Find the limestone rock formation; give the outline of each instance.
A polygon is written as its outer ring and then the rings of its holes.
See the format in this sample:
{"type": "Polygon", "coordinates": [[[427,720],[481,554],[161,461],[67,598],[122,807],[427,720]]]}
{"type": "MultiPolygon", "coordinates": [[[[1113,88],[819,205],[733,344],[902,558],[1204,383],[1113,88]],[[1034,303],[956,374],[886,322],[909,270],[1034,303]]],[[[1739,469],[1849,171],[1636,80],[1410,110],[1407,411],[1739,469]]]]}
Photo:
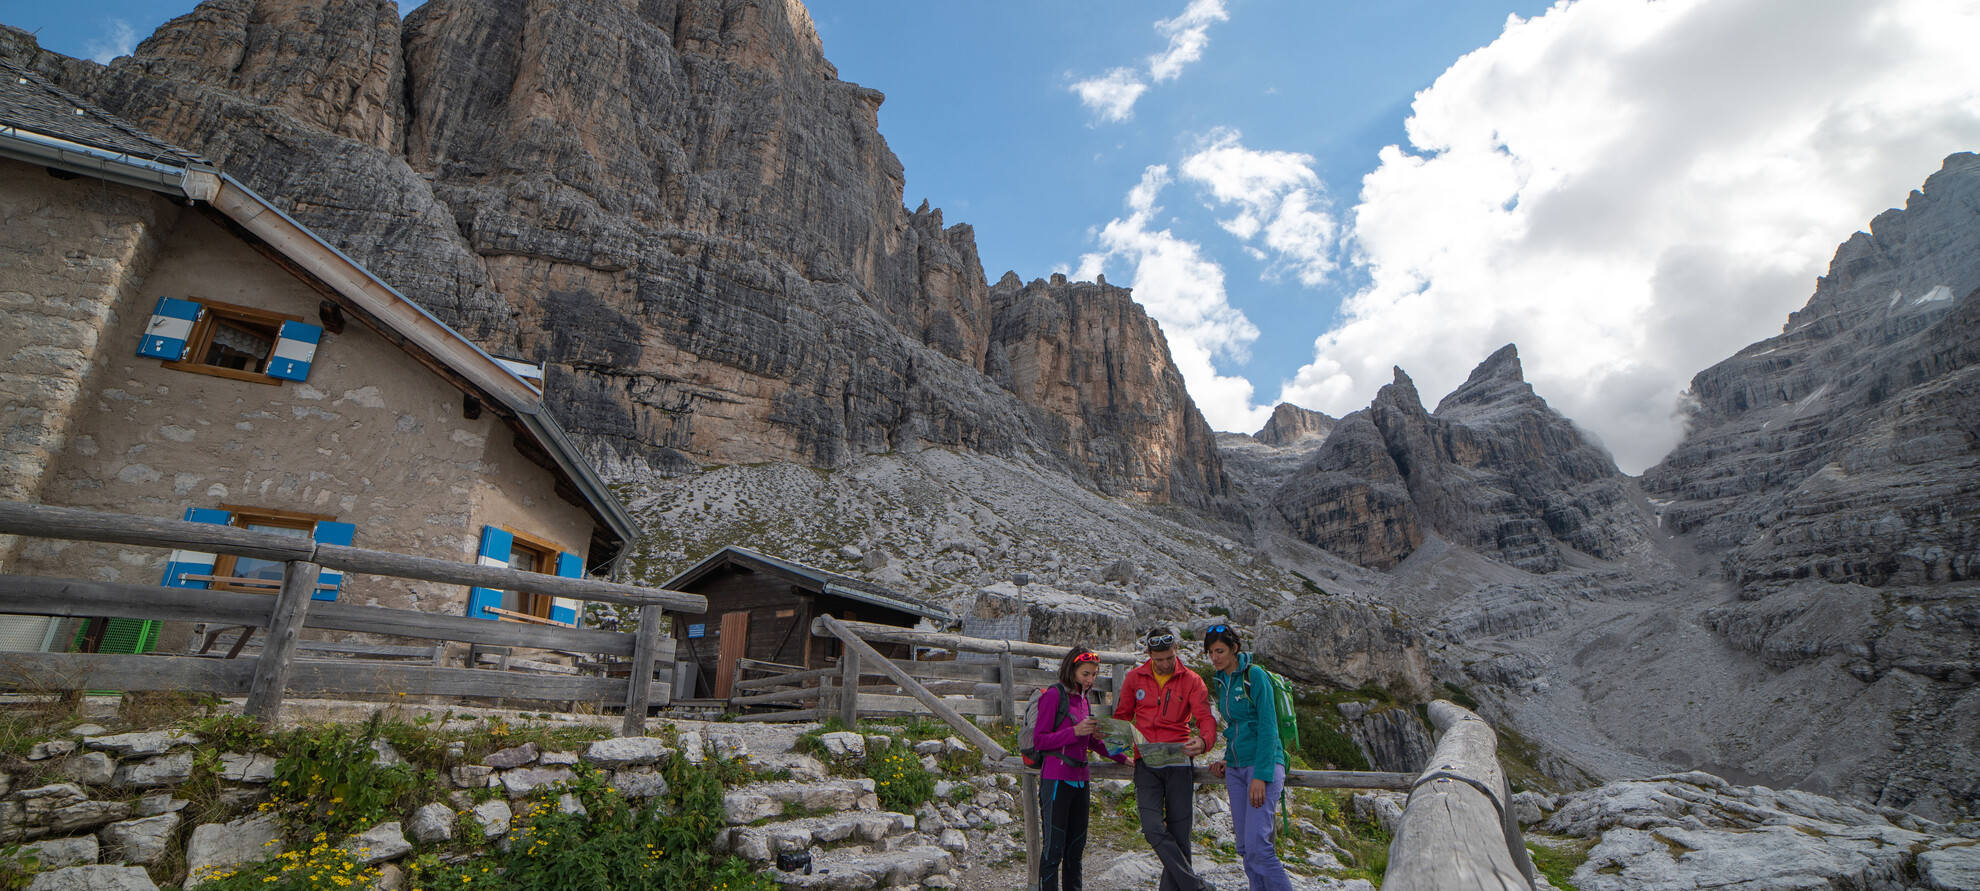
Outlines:
{"type": "Polygon", "coordinates": [[[1273,496],[1274,503],[1304,540],[1366,566],[1385,569],[1397,565],[1434,533],[1532,572],[1551,572],[1563,566],[1562,544],[1597,558],[1613,558],[1642,538],[1625,480],[1607,453],[1537,396],[1523,379],[1515,347],[1508,344],[1476,368],[1467,381],[1440,403],[1435,414],[1425,411],[1412,380],[1399,368],[1368,409],[1351,414],[1336,425],[1309,463],[1273,496]]]}
{"type": "Polygon", "coordinates": [[[570,4],[544,0],[432,0],[399,21],[389,0],[207,0],[108,67],[38,52],[32,63],[60,84],[216,162],[493,353],[546,364],[546,385],[560,418],[608,468],[680,470],[710,463],[786,460],[836,468],[858,456],[933,445],[1041,460],[1103,490],[1237,518],[1210,431],[1184,391],[1161,334],[1124,290],[1098,285],[987,283],[968,225],[945,225],[939,210],[902,206],[903,170],[877,129],[881,93],[839,80],[803,7],[793,0],[738,4],[709,0],[635,4],[570,4]]]}
{"type": "Polygon", "coordinates": [[[1252,649],[1276,671],[1303,683],[1322,684],[1338,689],[1354,689],[1372,681],[1399,695],[1428,701],[1430,684],[1425,638],[1394,612],[1337,596],[1315,596],[1302,599],[1271,615],[1259,629],[1252,649]]]}
{"type": "Polygon", "coordinates": [[[1263,427],[1253,436],[1257,441],[1274,446],[1287,446],[1307,437],[1324,439],[1340,421],[1324,413],[1301,408],[1290,403],[1281,403],[1275,407],[1271,416],[1263,427]]]}
{"type": "Polygon", "coordinates": [[[1662,509],[1665,527],[1726,553],[1726,571],[1753,597],[1805,578],[1870,585],[1924,585],[1980,579],[1980,155],[1954,154],[1901,209],[1886,212],[1840,247],[1807,305],[1790,317],[1781,335],[1755,344],[1694,377],[1690,392],[1695,406],[1686,440],[1642,478],[1645,492],[1670,502],[1662,509]]]}

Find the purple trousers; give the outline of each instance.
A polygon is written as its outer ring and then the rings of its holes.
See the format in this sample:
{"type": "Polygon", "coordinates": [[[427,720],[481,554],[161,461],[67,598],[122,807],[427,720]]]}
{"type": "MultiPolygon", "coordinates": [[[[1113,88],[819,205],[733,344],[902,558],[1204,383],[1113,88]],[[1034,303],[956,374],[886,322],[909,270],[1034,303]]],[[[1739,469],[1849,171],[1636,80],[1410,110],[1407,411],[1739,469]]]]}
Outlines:
{"type": "Polygon", "coordinates": [[[1291,881],[1273,847],[1276,808],[1284,787],[1285,767],[1279,764],[1268,780],[1265,801],[1259,808],[1250,806],[1250,789],[1254,768],[1227,767],[1225,780],[1233,819],[1237,850],[1241,858],[1251,891],[1292,891],[1291,881]]]}

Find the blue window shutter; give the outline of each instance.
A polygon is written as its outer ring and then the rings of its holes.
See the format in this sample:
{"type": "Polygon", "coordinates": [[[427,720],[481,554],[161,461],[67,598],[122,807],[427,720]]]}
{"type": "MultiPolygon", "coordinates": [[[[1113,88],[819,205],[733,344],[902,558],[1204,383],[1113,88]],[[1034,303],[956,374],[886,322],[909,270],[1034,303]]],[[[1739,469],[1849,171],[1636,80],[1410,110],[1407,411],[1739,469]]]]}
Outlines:
{"type": "Polygon", "coordinates": [[[203,307],[194,301],[161,296],[147,327],[137,355],[172,361],[184,360],[193,326],[203,311],[203,307]]]}
{"type": "MultiPolygon", "coordinates": [[[[491,524],[483,528],[479,551],[478,561],[481,565],[508,568],[509,564],[508,558],[513,545],[513,534],[491,524]]],[[[467,616],[499,621],[499,616],[486,612],[485,607],[500,607],[503,593],[497,589],[476,587],[471,589],[467,616]]]]}
{"type": "MultiPolygon", "coordinates": [[[[551,620],[575,626],[578,618],[579,601],[567,598],[553,598],[551,620]]],[[[561,552],[557,554],[556,574],[561,577],[570,578],[582,578],[584,574],[583,559],[574,554],[561,552]]]]}
{"type": "MultiPolygon", "coordinates": [[[[354,539],[354,524],[330,521],[318,521],[314,528],[312,537],[317,543],[346,546],[350,546],[354,539]]],[[[339,593],[343,572],[324,568],[319,577],[319,587],[312,594],[312,599],[322,601],[335,601],[339,593]]]]}
{"type": "MultiPolygon", "coordinates": [[[[215,554],[178,550],[174,550],[168,560],[161,585],[166,587],[208,589],[210,584],[205,581],[188,581],[180,577],[187,574],[212,576],[216,558],[215,554]]],[[[185,521],[229,526],[231,519],[230,512],[216,509],[188,508],[184,517],[185,521]]]]}
{"type": "Polygon", "coordinates": [[[298,382],[306,380],[322,333],[322,327],[294,321],[286,321],[280,326],[278,339],[268,360],[266,374],[274,378],[298,382]]]}

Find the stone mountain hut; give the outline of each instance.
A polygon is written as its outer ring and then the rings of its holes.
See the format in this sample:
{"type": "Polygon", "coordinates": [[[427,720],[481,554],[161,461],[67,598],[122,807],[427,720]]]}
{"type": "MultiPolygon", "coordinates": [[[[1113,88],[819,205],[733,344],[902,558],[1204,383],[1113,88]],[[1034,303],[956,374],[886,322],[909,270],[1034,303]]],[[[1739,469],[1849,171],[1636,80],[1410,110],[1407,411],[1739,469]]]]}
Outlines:
{"type": "MultiPolygon", "coordinates": [[[[0,354],[8,359],[0,395],[0,499],[242,527],[428,557],[572,576],[609,573],[638,529],[546,409],[541,370],[492,357],[269,202],[204,160],[61,90],[31,71],[0,62],[0,354]]],[[[188,588],[274,593],[281,564],[244,558],[0,537],[0,567],[7,572],[188,588]]],[[[578,602],[502,591],[325,572],[316,598],[509,622],[572,624],[578,620],[578,602]]],[[[191,637],[187,624],[118,619],[91,629],[86,648],[107,652],[185,651],[191,637]]],[[[0,649],[65,651],[80,642],[73,620],[0,615],[0,649]]]]}

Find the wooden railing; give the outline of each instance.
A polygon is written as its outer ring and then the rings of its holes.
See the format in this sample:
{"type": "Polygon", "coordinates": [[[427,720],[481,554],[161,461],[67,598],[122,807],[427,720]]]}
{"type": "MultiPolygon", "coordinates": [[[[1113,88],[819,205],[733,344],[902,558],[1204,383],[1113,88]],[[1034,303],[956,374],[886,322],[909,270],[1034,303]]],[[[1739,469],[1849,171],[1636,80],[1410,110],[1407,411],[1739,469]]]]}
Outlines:
{"type": "MultiPolygon", "coordinates": [[[[998,656],[998,663],[885,660],[943,699],[946,705],[964,716],[1012,719],[1034,691],[1055,682],[1057,664],[1068,648],[1042,644],[984,639],[835,619],[861,640],[998,656]]],[[[862,715],[870,717],[932,714],[928,708],[898,684],[874,660],[842,657],[836,665],[811,669],[744,658],[737,661],[730,705],[734,709],[770,708],[736,718],[742,721],[806,721],[838,714],[850,722],[862,715]]],[[[1094,692],[1111,695],[1139,656],[1127,653],[1103,653],[1102,663],[1114,665],[1114,676],[1100,678],[1094,692]]],[[[812,634],[834,637],[821,622],[814,622],[812,634]]]]}
{"type": "Polygon", "coordinates": [[[1451,702],[1439,700],[1429,704],[1430,719],[1440,736],[1428,768],[1413,781],[1408,803],[1390,849],[1389,861],[1382,887],[1387,891],[1439,891],[1459,888],[1486,891],[1532,891],[1533,869],[1511,806],[1509,785],[1496,757],[1496,734],[1481,717],[1451,702]]]}
{"type": "Polygon", "coordinates": [[[435,695],[624,703],[626,735],[643,733],[647,712],[654,699],[654,667],[671,663],[673,640],[663,633],[662,611],[706,612],[706,598],[689,593],[540,574],[343,546],[225,526],[0,501],[0,534],[200,551],[282,562],[282,585],[273,595],[0,574],[0,613],[92,618],[102,617],[201,622],[268,629],[258,658],[227,659],[190,656],[25,653],[0,653],[0,686],[52,690],[183,690],[246,696],[245,713],[267,722],[276,721],[286,695],[435,695]],[[639,606],[639,628],[633,633],[524,625],[309,599],[323,569],[639,606]],[[298,635],[306,628],[507,647],[539,648],[631,658],[629,678],[547,676],[504,671],[361,662],[297,661],[298,635]]]}

